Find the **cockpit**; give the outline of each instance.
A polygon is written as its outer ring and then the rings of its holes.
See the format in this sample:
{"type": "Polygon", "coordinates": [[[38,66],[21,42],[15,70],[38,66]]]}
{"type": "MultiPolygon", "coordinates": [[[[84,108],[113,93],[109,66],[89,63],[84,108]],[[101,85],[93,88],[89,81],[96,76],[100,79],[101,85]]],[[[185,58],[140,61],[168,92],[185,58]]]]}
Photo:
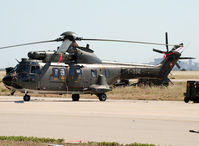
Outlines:
{"type": "Polygon", "coordinates": [[[20,62],[20,63],[16,65],[16,67],[10,72],[23,73],[33,73],[40,74],[40,66],[38,64],[33,62],[34,63],[28,62],[20,62]]]}
{"type": "Polygon", "coordinates": [[[41,73],[39,64],[37,62],[25,61],[21,61],[20,63],[16,65],[16,67],[9,73],[12,77],[13,73],[14,75],[18,81],[27,82],[31,81],[35,81],[35,76],[37,76],[41,73]]]}

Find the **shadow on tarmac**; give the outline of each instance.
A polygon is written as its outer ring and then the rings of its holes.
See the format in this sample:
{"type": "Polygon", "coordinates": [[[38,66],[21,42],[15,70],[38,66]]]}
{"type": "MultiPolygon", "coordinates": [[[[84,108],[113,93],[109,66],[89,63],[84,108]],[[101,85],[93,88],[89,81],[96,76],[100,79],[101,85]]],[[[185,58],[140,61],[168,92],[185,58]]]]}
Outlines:
{"type": "Polygon", "coordinates": [[[83,102],[81,103],[88,102],[101,102],[97,100],[88,100],[90,99],[86,100],[85,99],[83,100],[80,99],[79,101],[74,101],[67,99],[69,100],[62,99],[64,100],[60,99],[55,100],[57,99],[50,100],[48,99],[31,99],[30,101],[16,100],[0,100],[0,102],[7,102],[22,103],[26,103],[41,102],[67,102],[76,103],[83,102]]]}

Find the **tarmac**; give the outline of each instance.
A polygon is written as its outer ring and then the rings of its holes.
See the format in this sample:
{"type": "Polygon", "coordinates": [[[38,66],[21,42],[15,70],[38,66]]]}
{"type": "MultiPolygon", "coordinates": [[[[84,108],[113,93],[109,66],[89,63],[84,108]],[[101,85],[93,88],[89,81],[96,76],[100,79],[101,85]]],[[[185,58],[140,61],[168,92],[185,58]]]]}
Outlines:
{"type": "Polygon", "coordinates": [[[159,101],[137,100],[108,100],[105,102],[100,102],[94,95],[92,99],[82,99],[78,102],[72,102],[70,98],[44,98],[32,97],[30,102],[23,102],[22,97],[8,96],[0,96],[0,136],[30,136],[56,138],[64,138],[66,142],[79,142],[96,141],[100,142],[104,141],[109,142],[117,142],[123,144],[127,144],[136,142],[139,143],[144,143],[160,145],[187,146],[194,146],[199,145],[199,120],[199,104],[193,103],[185,103],[182,101],[159,101]]]}

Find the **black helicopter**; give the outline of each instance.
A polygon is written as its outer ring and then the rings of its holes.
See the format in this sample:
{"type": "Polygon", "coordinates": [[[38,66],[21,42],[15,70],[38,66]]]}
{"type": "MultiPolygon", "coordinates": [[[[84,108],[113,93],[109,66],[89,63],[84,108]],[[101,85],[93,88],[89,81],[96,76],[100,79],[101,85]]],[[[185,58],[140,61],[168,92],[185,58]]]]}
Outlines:
{"type": "Polygon", "coordinates": [[[25,102],[30,100],[28,93],[34,93],[65,94],[72,94],[72,101],[78,101],[80,97],[80,94],[96,94],[100,101],[104,101],[108,98],[105,93],[111,90],[110,86],[118,79],[123,80],[136,78],[149,79],[154,79],[159,81],[168,80],[168,75],[179,59],[193,59],[189,57],[181,58],[181,53],[177,51],[182,48],[184,44],[174,45],[168,44],[167,33],[166,34],[166,44],[133,41],[101,39],[88,39],[79,37],[73,32],[68,31],[61,34],[61,37],[53,40],[35,42],[3,47],[0,48],[2,49],[42,43],[57,42],[62,42],[61,46],[55,51],[36,51],[28,53],[28,59],[24,58],[14,67],[10,67],[6,68],[6,75],[3,79],[3,82],[7,88],[11,90],[12,96],[16,90],[25,94],[23,98],[25,102]],[[165,54],[164,60],[159,65],[146,65],[138,64],[122,63],[103,61],[95,55],[93,50],[89,48],[89,45],[82,47],[77,44],[77,41],[84,41],[109,41],[116,42],[135,43],[159,45],[166,45],[167,51],[162,51],[155,49],[152,51],[165,54]],[[169,46],[174,46],[170,51],[168,48],[169,46]]]}

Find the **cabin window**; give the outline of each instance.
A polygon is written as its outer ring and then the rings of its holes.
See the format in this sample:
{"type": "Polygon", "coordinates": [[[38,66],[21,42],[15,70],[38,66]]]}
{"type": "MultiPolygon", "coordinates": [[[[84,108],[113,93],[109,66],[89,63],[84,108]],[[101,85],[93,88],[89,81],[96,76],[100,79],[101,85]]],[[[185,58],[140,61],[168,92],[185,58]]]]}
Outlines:
{"type": "Polygon", "coordinates": [[[69,74],[71,75],[69,76],[74,76],[75,74],[75,69],[74,68],[70,68],[69,74]]]}
{"type": "Polygon", "coordinates": [[[108,77],[110,76],[110,72],[107,68],[105,71],[105,76],[108,77]]]}
{"type": "Polygon", "coordinates": [[[60,76],[65,76],[65,70],[66,69],[62,68],[60,70],[60,76]]]}
{"type": "Polygon", "coordinates": [[[80,69],[76,69],[76,74],[81,74],[81,70],[80,69]]]}
{"type": "Polygon", "coordinates": [[[64,68],[60,68],[60,80],[64,81],[65,79],[65,69],[64,68]]]}
{"type": "Polygon", "coordinates": [[[91,76],[95,78],[97,77],[97,70],[91,70],[91,76]]]}
{"type": "Polygon", "coordinates": [[[53,80],[57,81],[58,80],[63,80],[64,82],[65,78],[65,69],[63,68],[53,68],[52,71],[53,80]]]}
{"type": "Polygon", "coordinates": [[[69,74],[71,75],[69,76],[81,76],[82,74],[82,70],[79,68],[70,68],[69,74]]]}
{"type": "Polygon", "coordinates": [[[58,68],[54,68],[52,69],[53,73],[53,80],[58,80],[59,78],[59,69],[58,68]]]}

